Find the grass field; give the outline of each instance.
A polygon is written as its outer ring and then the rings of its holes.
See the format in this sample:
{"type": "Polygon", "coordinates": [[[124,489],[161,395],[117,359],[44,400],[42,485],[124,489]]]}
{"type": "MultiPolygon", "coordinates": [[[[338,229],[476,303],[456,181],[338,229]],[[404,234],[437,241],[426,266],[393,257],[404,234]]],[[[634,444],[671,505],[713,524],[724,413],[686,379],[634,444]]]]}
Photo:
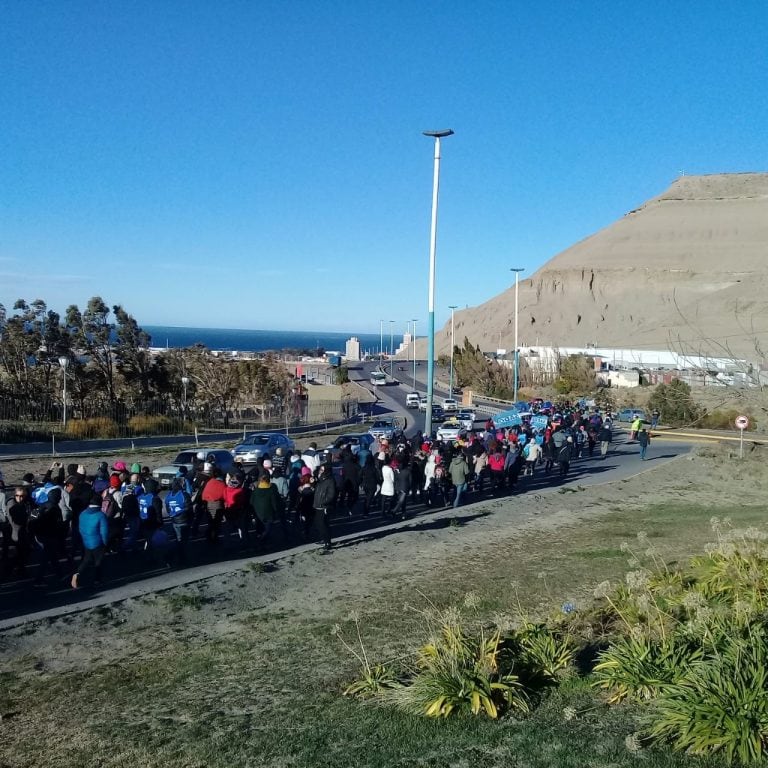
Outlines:
{"type": "MultiPolygon", "coordinates": [[[[608,708],[583,678],[572,677],[525,719],[494,722],[480,718],[436,722],[343,697],[340,690],[356,675],[356,663],[331,633],[336,622],[350,632],[350,611],[358,612],[368,652],[379,661],[398,657],[425,640],[419,610],[429,600],[441,606],[463,603],[470,591],[478,619],[516,612],[519,599],[524,610],[538,617],[557,610],[566,599],[586,608],[597,582],[621,579],[628,567],[621,545],[643,530],[668,563],[698,551],[711,539],[710,516],[731,517],[736,525],[765,526],[763,458],[756,456],[736,467],[718,453],[688,463],[698,479],[694,488],[680,461],[649,505],[638,492],[654,475],[619,485],[612,494],[604,488],[577,495],[586,514],[552,521],[478,544],[462,544],[470,529],[445,529],[407,568],[361,596],[352,594],[324,602],[329,586],[321,576],[310,587],[324,607],[317,611],[254,608],[275,575],[256,568],[238,574],[228,588],[250,597],[246,610],[216,596],[203,585],[148,600],[150,613],[135,614],[120,604],[61,624],[61,642],[86,645],[83,664],[59,667],[49,652],[16,653],[3,663],[0,684],[0,766],[16,768],[119,766],[319,768],[329,766],[543,766],[653,766],[720,765],[639,747],[632,735],[640,728],[639,713],[630,706],[608,708]],[[453,542],[442,557],[426,557],[428,547],[443,547],[443,538],[453,542]],[[735,510],[726,496],[750,482],[735,510]],[[211,623],[222,625],[215,634],[202,629],[211,623]]],[[[364,543],[356,555],[361,571],[366,553],[364,543]]]]}

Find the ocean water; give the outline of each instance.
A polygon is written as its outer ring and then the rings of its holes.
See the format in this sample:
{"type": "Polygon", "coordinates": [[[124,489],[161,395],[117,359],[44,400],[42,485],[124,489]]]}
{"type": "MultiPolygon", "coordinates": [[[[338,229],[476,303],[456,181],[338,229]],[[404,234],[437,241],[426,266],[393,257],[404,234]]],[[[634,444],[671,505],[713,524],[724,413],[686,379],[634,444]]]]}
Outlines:
{"type": "MultiPolygon", "coordinates": [[[[327,351],[345,352],[346,340],[355,335],[360,340],[361,352],[379,353],[380,334],[362,334],[353,332],[287,331],[195,328],[164,326],[142,326],[145,331],[151,335],[153,347],[181,348],[201,344],[213,350],[256,352],[289,349],[306,349],[313,350],[320,347],[327,351]]],[[[390,346],[390,335],[384,333],[384,352],[388,353],[390,346]]],[[[397,348],[402,339],[402,333],[394,336],[394,347],[397,348]]]]}

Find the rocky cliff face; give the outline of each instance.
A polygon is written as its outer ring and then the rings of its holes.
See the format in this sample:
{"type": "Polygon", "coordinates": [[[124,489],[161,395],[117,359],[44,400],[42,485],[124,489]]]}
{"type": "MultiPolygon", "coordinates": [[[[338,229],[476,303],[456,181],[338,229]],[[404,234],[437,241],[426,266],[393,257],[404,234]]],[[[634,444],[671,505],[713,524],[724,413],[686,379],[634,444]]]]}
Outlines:
{"type": "MultiPolygon", "coordinates": [[[[723,356],[730,355],[756,360],[762,356],[755,346],[768,349],[768,173],[682,177],[666,192],[625,215],[622,219],[555,256],[519,287],[519,336],[521,345],[582,346],[591,343],[606,347],[666,349],[723,356]]],[[[455,313],[457,344],[466,336],[485,350],[514,347],[514,286],[482,305],[455,313]]],[[[450,324],[440,331],[435,342],[438,352],[449,350],[450,324]]]]}

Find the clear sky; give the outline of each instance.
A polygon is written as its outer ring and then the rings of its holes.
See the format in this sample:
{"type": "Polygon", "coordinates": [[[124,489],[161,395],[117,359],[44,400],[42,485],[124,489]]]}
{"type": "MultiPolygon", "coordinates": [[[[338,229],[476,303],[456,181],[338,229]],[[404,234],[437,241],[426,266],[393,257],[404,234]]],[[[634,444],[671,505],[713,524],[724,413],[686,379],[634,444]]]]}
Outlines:
{"type": "Polygon", "coordinates": [[[768,170],[768,3],[763,0],[522,2],[280,1],[111,0],[107,2],[0,0],[0,301],[42,298],[57,311],[96,294],[126,307],[141,323],[216,327],[377,332],[380,319],[426,323],[433,144],[420,131],[450,126],[457,133],[443,142],[438,248],[437,327],[449,317],[448,305],[479,305],[511,284],[510,266],[525,267],[528,275],[553,256],[666,188],[680,174],[768,170]]]}

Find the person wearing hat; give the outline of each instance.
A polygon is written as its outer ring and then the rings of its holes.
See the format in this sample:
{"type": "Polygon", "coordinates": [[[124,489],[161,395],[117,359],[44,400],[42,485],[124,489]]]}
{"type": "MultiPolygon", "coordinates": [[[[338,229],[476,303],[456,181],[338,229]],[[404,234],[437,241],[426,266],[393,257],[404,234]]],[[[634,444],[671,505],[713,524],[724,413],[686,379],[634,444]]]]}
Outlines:
{"type": "MultiPolygon", "coordinates": [[[[127,466],[125,462],[121,460],[117,460],[114,464],[111,469],[113,473],[114,472],[119,473],[127,471],[127,466]]],[[[106,470],[106,462],[105,465],[106,470]]]]}

